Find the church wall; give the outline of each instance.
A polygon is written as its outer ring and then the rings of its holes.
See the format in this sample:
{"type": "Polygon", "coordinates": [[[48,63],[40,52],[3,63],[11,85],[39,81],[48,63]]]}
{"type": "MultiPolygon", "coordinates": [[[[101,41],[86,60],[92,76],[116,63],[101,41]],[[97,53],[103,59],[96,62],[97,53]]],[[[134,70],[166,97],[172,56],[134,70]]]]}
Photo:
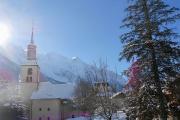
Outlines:
{"type": "Polygon", "coordinates": [[[39,82],[39,66],[37,65],[22,65],[21,70],[20,76],[21,74],[20,78],[21,82],[31,82],[35,83],[39,82]],[[28,69],[31,68],[32,68],[32,74],[28,75],[28,69]],[[28,79],[27,81],[27,77],[31,78],[30,77],[32,78],[32,80],[28,79]]]}
{"type": "Polygon", "coordinates": [[[32,100],[31,103],[31,107],[32,105],[31,109],[32,111],[31,110],[32,117],[31,115],[32,120],[61,120],[61,104],[59,99],[42,99],[38,100],[32,100]]]}
{"type": "Polygon", "coordinates": [[[33,92],[38,90],[38,84],[36,83],[27,83],[23,82],[25,83],[21,82],[23,83],[19,83],[20,93],[20,95],[23,100],[23,101],[28,102],[30,101],[31,97],[33,92]]]}

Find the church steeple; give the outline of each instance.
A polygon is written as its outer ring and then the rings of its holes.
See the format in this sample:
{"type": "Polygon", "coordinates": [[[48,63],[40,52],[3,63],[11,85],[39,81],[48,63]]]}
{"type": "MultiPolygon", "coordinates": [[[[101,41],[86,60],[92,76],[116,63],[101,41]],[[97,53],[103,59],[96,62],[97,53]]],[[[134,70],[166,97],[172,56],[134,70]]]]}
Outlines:
{"type": "Polygon", "coordinates": [[[34,28],[32,27],[31,39],[30,43],[33,44],[34,44],[34,28]]]}
{"type": "Polygon", "coordinates": [[[39,81],[39,76],[40,70],[39,66],[37,62],[36,53],[36,48],[37,48],[34,42],[34,31],[32,27],[31,37],[30,35],[30,41],[27,46],[27,60],[25,64],[21,66],[21,73],[20,77],[22,82],[34,83],[38,83],[39,81]]]}
{"type": "Polygon", "coordinates": [[[30,35],[30,39],[27,46],[27,58],[26,62],[22,65],[21,64],[20,77],[19,81],[21,86],[20,87],[21,93],[20,93],[23,97],[23,101],[27,102],[30,106],[30,102],[29,101],[31,97],[33,92],[37,90],[40,80],[39,81],[40,72],[40,68],[37,62],[36,55],[36,45],[34,43],[34,31],[32,27],[32,31],[30,35]]]}
{"type": "Polygon", "coordinates": [[[31,37],[30,44],[28,44],[27,51],[27,60],[36,60],[36,45],[34,43],[34,30],[32,26],[32,30],[31,37]]]}

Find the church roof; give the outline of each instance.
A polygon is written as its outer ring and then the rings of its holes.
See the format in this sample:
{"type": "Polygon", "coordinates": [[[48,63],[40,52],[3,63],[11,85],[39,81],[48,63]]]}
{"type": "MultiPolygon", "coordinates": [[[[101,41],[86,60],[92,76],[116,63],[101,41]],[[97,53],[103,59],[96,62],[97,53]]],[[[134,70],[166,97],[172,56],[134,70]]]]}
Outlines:
{"type": "Polygon", "coordinates": [[[34,92],[33,93],[31,97],[31,99],[71,99],[73,97],[74,85],[72,84],[53,84],[49,82],[40,82],[39,84],[38,91],[34,92]]]}

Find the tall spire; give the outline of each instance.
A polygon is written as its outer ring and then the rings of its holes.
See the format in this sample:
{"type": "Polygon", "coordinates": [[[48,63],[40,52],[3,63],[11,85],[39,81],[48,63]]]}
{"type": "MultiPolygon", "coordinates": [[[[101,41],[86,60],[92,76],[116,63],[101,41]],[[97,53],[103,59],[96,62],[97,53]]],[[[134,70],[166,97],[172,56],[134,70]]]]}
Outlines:
{"type": "Polygon", "coordinates": [[[30,44],[28,44],[27,49],[27,59],[30,60],[36,60],[36,45],[34,43],[34,28],[32,25],[32,30],[31,37],[30,44]]]}
{"type": "Polygon", "coordinates": [[[31,44],[34,44],[34,27],[32,25],[32,29],[31,38],[31,44]]]}

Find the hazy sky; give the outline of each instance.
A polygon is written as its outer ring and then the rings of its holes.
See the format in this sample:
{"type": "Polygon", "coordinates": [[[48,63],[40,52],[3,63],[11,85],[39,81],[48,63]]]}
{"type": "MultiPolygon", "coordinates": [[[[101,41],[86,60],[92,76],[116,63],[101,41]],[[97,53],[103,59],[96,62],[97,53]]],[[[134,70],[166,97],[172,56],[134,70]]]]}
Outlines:
{"type": "MultiPolygon", "coordinates": [[[[40,53],[54,52],[59,53],[70,58],[76,56],[88,63],[91,63],[101,58],[106,59],[110,65],[111,69],[116,67],[119,72],[127,68],[128,64],[125,62],[119,62],[118,59],[119,53],[122,48],[119,37],[125,30],[118,27],[122,24],[121,22],[125,15],[124,10],[127,5],[127,0],[0,0],[0,24],[3,23],[8,24],[11,28],[11,36],[9,39],[9,41],[13,42],[25,48],[30,38],[32,24],[32,20],[34,21],[35,31],[35,35],[34,39],[40,53]]],[[[167,0],[170,4],[180,8],[180,0],[167,0]]],[[[180,24],[175,25],[180,28],[180,24]]]]}

